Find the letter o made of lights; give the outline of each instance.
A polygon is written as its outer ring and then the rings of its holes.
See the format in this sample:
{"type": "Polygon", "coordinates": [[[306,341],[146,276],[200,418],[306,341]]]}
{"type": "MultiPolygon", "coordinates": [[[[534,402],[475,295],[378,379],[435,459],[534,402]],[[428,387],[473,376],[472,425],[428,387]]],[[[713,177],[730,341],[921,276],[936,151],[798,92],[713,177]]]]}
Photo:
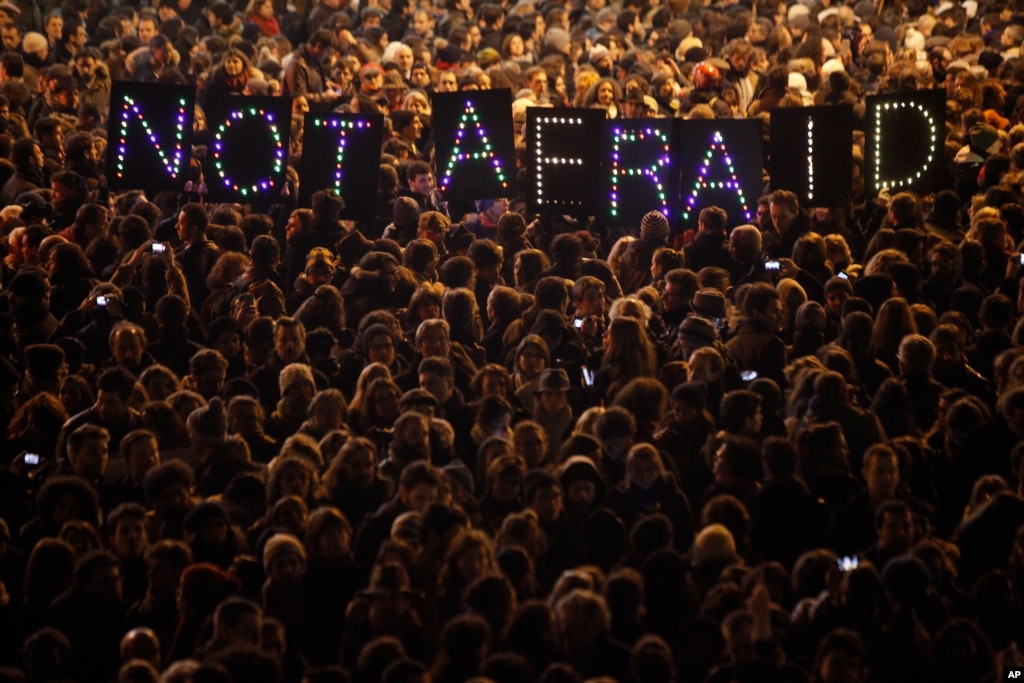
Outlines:
{"type": "Polygon", "coordinates": [[[214,135],[213,150],[214,166],[224,186],[246,196],[250,193],[256,194],[270,189],[274,181],[270,178],[243,187],[233,181],[226,173],[224,167],[224,138],[234,123],[239,122],[247,117],[259,117],[266,122],[275,146],[273,175],[278,175],[284,170],[285,152],[283,138],[271,112],[251,107],[252,108],[235,110],[218,126],[214,135]]]}

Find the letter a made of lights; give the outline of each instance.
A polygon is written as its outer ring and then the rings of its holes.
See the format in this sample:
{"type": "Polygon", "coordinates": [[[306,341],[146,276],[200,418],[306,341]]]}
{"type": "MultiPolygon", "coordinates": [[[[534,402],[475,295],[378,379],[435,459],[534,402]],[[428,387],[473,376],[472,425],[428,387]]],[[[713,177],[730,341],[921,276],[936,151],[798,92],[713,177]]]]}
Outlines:
{"type": "Polygon", "coordinates": [[[318,128],[328,128],[337,130],[338,136],[338,144],[336,153],[334,174],[335,188],[340,192],[342,183],[345,151],[348,140],[347,131],[355,129],[369,129],[373,127],[372,121],[327,119],[317,117],[312,120],[313,125],[318,128]]]}
{"type": "MultiPolygon", "coordinates": [[[[876,104],[874,114],[874,179],[876,188],[886,188],[891,191],[903,187],[911,186],[916,181],[921,179],[922,173],[930,167],[934,159],[937,136],[937,125],[934,117],[922,103],[916,102],[897,101],[876,104]],[[882,133],[881,110],[887,111],[900,109],[913,109],[922,115],[927,123],[930,143],[927,159],[914,175],[898,179],[882,179],[882,133]]],[[[897,148],[899,143],[894,143],[893,148],[897,148]]]]}
{"type": "Polygon", "coordinates": [[[667,214],[669,209],[665,187],[659,171],[668,167],[670,163],[671,144],[668,134],[650,127],[635,130],[616,127],[613,131],[613,141],[611,159],[611,181],[610,212],[613,217],[618,217],[619,193],[619,184],[622,178],[644,176],[650,178],[656,189],[661,212],[667,214]],[[663,154],[648,165],[637,168],[622,165],[622,148],[626,143],[644,142],[653,138],[662,148],[663,154]]]}
{"type": "Polygon", "coordinates": [[[729,154],[720,131],[715,131],[709,148],[703,160],[692,190],[688,196],[683,214],[684,220],[689,220],[697,211],[697,199],[701,191],[711,189],[733,190],[736,194],[742,209],[743,214],[748,222],[752,220],[752,215],[742,188],[737,176],[732,158],[729,154]],[[723,181],[709,180],[711,162],[717,149],[721,154],[728,170],[728,178],[723,181]]]}
{"type": "Polygon", "coordinates": [[[139,106],[132,97],[125,95],[121,100],[119,133],[117,153],[116,174],[118,179],[123,179],[125,175],[125,166],[127,155],[127,141],[129,125],[132,119],[136,119],[142,127],[160,158],[163,165],[167,172],[172,178],[177,179],[182,166],[184,155],[183,145],[187,111],[185,98],[179,100],[176,118],[174,148],[169,158],[161,141],[154,133],[151,125],[142,112],[139,106]]]}
{"type": "Polygon", "coordinates": [[[285,159],[285,152],[283,139],[272,113],[255,107],[233,111],[217,128],[214,137],[213,149],[214,165],[224,186],[245,196],[250,193],[254,194],[271,189],[272,178],[265,179],[248,186],[242,187],[231,179],[224,170],[224,137],[235,121],[240,121],[247,116],[258,117],[268,124],[268,129],[273,139],[275,148],[273,174],[278,175],[283,171],[285,159]]]}
{"type": "Polygon", "coordinates": [[[508,182],[502,167],[501,162],[496,155],[485,131],[480,122],[472,101],[467,101],[463,110],[455,137],[451,155],[444,173],[440,180],[441,187],[446,189],[450,186],[457,163],[464,161],[484,161],[492,164],[498,179],[503,188],[508,188],[508,182]],[[467,130],[470,125],[483,146],[482,151],[463,151],[467,130]]]}

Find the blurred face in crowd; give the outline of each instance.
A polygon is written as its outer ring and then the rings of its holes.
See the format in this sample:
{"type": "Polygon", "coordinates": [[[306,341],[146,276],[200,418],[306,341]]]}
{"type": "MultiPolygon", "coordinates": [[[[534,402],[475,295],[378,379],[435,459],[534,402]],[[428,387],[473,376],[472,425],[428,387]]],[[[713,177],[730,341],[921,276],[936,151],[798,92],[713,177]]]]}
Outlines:
{"type": "Polygon", "coordinates": [[[399,488],[399,496],[401,501],[410,509],[421,513],[425,510],[438,499],[439,493],[438,487],[423,483],[419,483],[408,490],[401,486],[399,488]]]}
{"type": "Polygon", "coordinates": [[[158,446],[155,439],[147,437],[136,440],[129,451],[127,465],[133,481],[140,482],[147,472],[160,462],[158,446]]]}
{"type": "Polygon", "coordinates": [[[560,517],[564,508],[563,495],[559,486],[552,486],[551,487],[543,488],[535,492],[531,505],[531,509],[535,512],[541,522],[554,522],[560,517]]]}
{"type": "Polygon", "coordinates": [[[901,553],[909,550],[914,539],[914,524],[912,516],[909,510],[885,512],[878,531],[880,545],[891,552],[901,553]]]}
{"type": "Polygon", "coordinates": [[[74,474],[89,480],[102,476],[106,468],[108,459],[108,439],[96,438],[86,438],[77,449],[69,450],[69,459],[74,474]]]}
{"type": "Polygon", "coordinates": [[[121,557],[137,557],[141,555],[146,546],[147,540],[145,524],[144,520],[130,517],[120,519],[114,532],[113,543],[113,550],[121,557]]]}
{"type": "Polygon", "coordinates": [[[130,370],[136,368],[141,362],[144,349],[143,348],[142,341],[135,332],[128,330],[122,330],[115,336],[113,345],[111,350],[115,359],[120,366],[130,370]]]}
{"type": "Polygon", "coordinates": [[[893,454],[881,451],[866,459],[863,468],[863,474],[868,490],[869,496],[874,500],[881,500],[893,497],[899,483],[899,470],[897,457],[893,454]]]}
{"type": "Polygon", "coordinates": [[[109,424],[117,423],[121,420],[128,409],[128,403],[116,392],[100,389],[97,394],[96,405],[97,411],[102,422],[109,424]]]}
{"type": "Polygon", "coordinates": [[[458,88],[458,84],[456,74],[451,71],[446,71],[441,73],[438,80],[437,91],[440,92],[456,92],[458,88]]]}
{"type": "Polygon", "coordinates": [[[3,46],[6,51],[16,51],[20,46],[22,39],[21,33],[17,26],[12,24],[11,26],[0,29],[0,41],[2,41],[3,46]]]}
{"type": "Polygon", "coordinates": [[[298,326],[280,326],[274,336],[274,343],[275,351],[280,359],[287,364],[296,362],[300,359],[304,352],[304,340],[298,326]]]}
{"type": "Polygon", "coordinates": [[[147,44],[158,33],[158,29],[155,21],[151,19],[144,19],[139,21],[138,32],[138,36],[143,44],[147,44]]]}

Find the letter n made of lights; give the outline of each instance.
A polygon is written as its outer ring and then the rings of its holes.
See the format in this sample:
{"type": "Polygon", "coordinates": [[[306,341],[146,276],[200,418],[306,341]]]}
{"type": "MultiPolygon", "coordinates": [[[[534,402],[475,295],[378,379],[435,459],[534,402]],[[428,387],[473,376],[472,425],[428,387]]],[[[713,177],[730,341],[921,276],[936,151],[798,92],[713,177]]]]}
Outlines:
{"type": "Polygon", "coordinates": [[[176,180],[181,172],[184,156],[184,137],[188,111],[185,98],[179,99],[175,128],[175,138],[173,142],[173,150],[170,154],[153,131],[151,125],[134,99],[128,95],[123,95],[120,107],[120,119],[117,154],[116,175],[119,180],[125,177],[125,166],[128,153],[128,130],[132,121],[137,120],[142,127],[158,155],[164,168],[171,177],[176,180]]]}
{"type": "Polygon", "coordinates": [[[369,129],[373,127],[372,122],[360,120],[350,120],[326,119],[317,117],[312,120],[313,125],[318,128],[334,129],[338,134],[336,156],[334,162],[334,189],[340,193],[342,189],[342,182],[345,163],[345,149],[348,142],[348,131],[356,129],[369,129]]]}
{"type": "Polygon", "coordinates": [[[697,203],[698,198],[703,190],[731,190],[735,193],[743,214],[748,222],[752,220],[752,215],[744,192],[738,178],[733,160],[727,149],[721,131],[715,131],[710,145],[703,160],[686,202],[683,212],[683,220],[690,220],[699,210],[697,203]],[[725,164],[726,172],[724,180],[715,178],[710,171],[712,162],[717,154],[725,164]]]}
{"type": "Polygon", "coordinates": [[[273,184],[273,177],[281,174],[284,168],[285,158],[285,145],[278,126],[274,120],[274,114],[265,110],[253,107],[233,111],[217,128],[214,137],[213,148],[214,166],[224,186],[244,196],[270,190],[273,184]],[[236,182],[226,173],[224,165],[224,138],[235,122],[240,122],[247,117],[258,118],[267,124],[267,128],[273,140],[274,147],[273,164],[273,176],[243,187],[236,182]]]}
{"type": "Polygon", "coordinates": [[[492,166],[502,187],[508,188],[508,180],[503,170],[501,161],[496,155],[490,142],[486,131],[481,124],[472,102],[467,100],[455,134],[455,138],[451,154],[443,175],[440,179],[441,188],[446,190],[450,185],[457,165],[461,162],[483,162],[488,165],[492,166]],[[469,133],[470,128],[482,145],[477,151],[469,151],[464,148],[466,137],[469,133]]]}
{"type": "Polygon", "coordinates": [[[662,172],[667,171],[671,161],[671,142],[669,134],[650,127],[635,129],[615,127],[613,133],[611,160],[611,183],[610,212],[613,217],[619,217],[620,183],[631,177],[647,177],[653,183],[660,205],[657,209],[667,215],[669,211],[668,197],[666,190],[666,180],[662,176],[662,172]],[[627,165],[623,160],[624,147],[638,142],[645,143],[652,140],[660,147],[658,156],[653,158],[651,163],[638,167],[627,165]]]}

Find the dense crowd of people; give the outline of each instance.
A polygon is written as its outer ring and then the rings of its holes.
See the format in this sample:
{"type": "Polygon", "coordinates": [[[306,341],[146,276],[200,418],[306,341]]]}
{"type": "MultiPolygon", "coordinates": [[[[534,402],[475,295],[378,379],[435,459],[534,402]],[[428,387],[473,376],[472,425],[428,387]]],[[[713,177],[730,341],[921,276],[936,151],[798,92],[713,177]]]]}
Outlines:
{"type": "Polygon", "coordinates": [[[0,681],[107,683],[569,682],[573,680],[854,683],[991,681],[1024,661],[1024,298],[1024,99],[1024,5],[1018,0],[813,2],[645,0],[478,2],[202,0],[0,0],[0,335],[0,681]],[[837,206],[802,206],[796,194],[767,181],[751,225],[719,206],[702,206],[693,231],[655,210],[610,226],[602,217],[531,214],[524,163],[511,196],[460,204],[436,189],[430,93],[511,88],[518,156],[528,151],[521,129],[528,107],[599,107],[611,118],[768,118],[775,107],[850,106],[860,122],[867,94],[939,89],[946,91],[945,190],[865,194],[863,124],[854,134],[851,190],[837,206]],[[346,197],[309,187],[310,207],[296,206],[294,191],[273,204],[209,204],[196,192],[111,192],[103,170],[111,83],[118,80],[194,85],[198,96],[193,155],[196,188],[209,137],[202,106],[210,92],[293,98],[288,184],[298,190],[303,118],[311,110],[385,114],[375,219],[342,220],[346,197]]]}

